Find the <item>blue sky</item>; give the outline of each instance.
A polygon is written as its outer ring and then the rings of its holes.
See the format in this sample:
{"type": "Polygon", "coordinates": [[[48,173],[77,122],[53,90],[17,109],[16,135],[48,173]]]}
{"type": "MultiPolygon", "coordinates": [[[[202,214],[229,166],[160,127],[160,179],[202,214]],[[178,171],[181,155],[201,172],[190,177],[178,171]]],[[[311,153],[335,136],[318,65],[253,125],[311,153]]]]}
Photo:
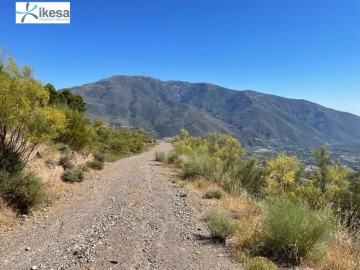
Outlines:
{"type": "Polygon", "coordinates": [[[2,0],[0,4],[0,46],[7,48],[20,64],[28,64],[34,67],[37,77],[44,82],[51,82],[58,88],[80,85],[118,74],[133,75],[147,75],[166,80],[184,80],[192,82],[209,82],[237,90],[250,89],[292,98],[302,98],[330,107],[360,115],[360,0],[161,0],[104,0],[100,1],[84,0],[71,0],[71,25],[15,25],[15,0],[2,0]]]}

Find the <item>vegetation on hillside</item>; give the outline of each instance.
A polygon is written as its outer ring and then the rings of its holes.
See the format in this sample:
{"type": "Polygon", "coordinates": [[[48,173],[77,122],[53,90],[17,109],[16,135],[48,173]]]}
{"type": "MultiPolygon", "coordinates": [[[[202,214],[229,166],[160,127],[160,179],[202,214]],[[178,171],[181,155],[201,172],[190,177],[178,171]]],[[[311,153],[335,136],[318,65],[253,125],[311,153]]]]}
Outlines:
{"type": "Polygon", "coordinates": [[[157,152],[157,160],[163,160],[182,169],[182,178],[193,183],[207,181],[210,186],[215,185],[222,188],[229,195],[213,196],[213,187],[204,191],[204,198],[220,198],[220,202],[225,212],[211,212],[208,221],[209,228],[213,235],[225,240],[231,236],[238,251],[239,257],[253,267],[256,263],[265,264],[265,260],[252,259],[265,257],[277,263],[303,264],[322,269],[356,269],[360,262],[360,241],[358,231],[360,220],[360,177],[338,162],[331,159],[331,155],[324,146],[313,151],[319,169],[312,172],[305,172],[302,165],[296,157],[282,154],[274,158],[269,158],[259,165],[255,157],[243,158],[244,151],[239,141],[226,135],[209,134],[209,139],[204,139],[190,136],[186,130],[181,130],[179,135],[173,140],[174,150],[165,158],[157,152]],[[329,259],[340,252],[344,255],[339,259],[329,259]],[[242,202],[237,205],[234,201],[242,202]]]}
{"type": "Polygon", "coordinates": [[[84,113],[86,109],[85,104],[81,96],[72,94],[69,90],[57,91],[53,85],[49,84],[44,85],[38,80],[34,78],[32,69],[28,66],[20,67],[10,55],[3,53],[0,58],[0,197],[20,213],[26,213],[33,207],[41,202],[46,197],[46,190],[41,180],[33,172],[29,172],[25,167],[27,162],[39,145],[44,143],[52,145],[56,144],[61,152],[59,163],[64,169],[63,180],[70,182],[81,182],[84,178],[84,168],[76,168],[71,161],[71,150],[93,153],[94,161],[87,163],[89,167],[99,170],[104,167],[104,161],[114,161],[126,155],[142,152],[149,144],[155,142],[143,130],[137,131],[122,130],[111,127],[103,122],[97,120],[93,122],[86,117],[84,113]]]}

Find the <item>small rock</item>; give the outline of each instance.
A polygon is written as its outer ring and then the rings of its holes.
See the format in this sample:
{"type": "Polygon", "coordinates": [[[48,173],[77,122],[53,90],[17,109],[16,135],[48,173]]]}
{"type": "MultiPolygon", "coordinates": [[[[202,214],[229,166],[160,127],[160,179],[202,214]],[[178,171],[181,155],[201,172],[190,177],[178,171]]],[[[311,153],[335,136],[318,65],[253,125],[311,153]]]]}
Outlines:
{"type": "Polygon", "coordinates": [[[37,266],[33,266],[32,265],[31,270],[37,270],[39,268],[37,266]]]}
{"type": "Polygon", "coordinates": [[[118,264],[118,261],[114,260],[110,260],[110,263],[114,264],[118,264]]]}
{"type": "Polygon", "coordinates": [[[26,247],[25,250],[26,251],[30,251],[32,249],[30,247],[26,247]]]}

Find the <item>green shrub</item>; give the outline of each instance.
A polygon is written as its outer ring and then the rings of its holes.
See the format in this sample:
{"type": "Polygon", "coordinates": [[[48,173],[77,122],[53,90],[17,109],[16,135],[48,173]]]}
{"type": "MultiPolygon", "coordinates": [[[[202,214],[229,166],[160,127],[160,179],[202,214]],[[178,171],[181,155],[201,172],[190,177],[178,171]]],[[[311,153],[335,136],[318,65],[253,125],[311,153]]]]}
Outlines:
{"type": "Polygon", "coordinates": [[[105,161],[108,162],[114,162],[118,160],[119,160],[120,156],[119,156],[112,154],[106,154],[105,157],[105,161]]]}
{"type": "Polygon", "coordinates": [[[262,177],[261,169],[258,168],[258,163],[256,158],[253,157],[248,160],[241,162],[238,166],[234,168],[234,175],[232,178],[232,189],[238,191],[245,189],[248,193],[256,195],[260,194],[262,188],[264,187],[265,183],[264,177],[262,177]]]}
{"type": "Polygon", "coordinates": [[[277,260],[298,263],[316,247],[326,241],[333,228],[332,220],[328,214],[324,212],[311,210],[307,207],[293,202],[285,198],[274,198],[266,201],[265,208],[265,215],[264,224],[267,234],[263,239],[263,249],[264,255],[270,256],[276,258],[277,260]]]}
{"type": "Polygon", "coordinates": [[[69,145],[71,149],[77,150],[81,150],[87,146],[91,146],[94,136],[92,126],[90,120],[81,112],[71,109],[67,107],[63,107],[63,111],[65,112],[67,125],[66,128],[60,136],[55,140],[58,142],[69,145]]]}
{"type": "Polygon", "coordinates": [[[94,159],[100,162],[104,162],[105,160],[105,155],[103,153],[96,151],[92,153],[94,154],[93,155],[94,159]]]}
{"type": "Polygon", "coordinates": [[[276,270],[279,268],[273,262],[266,258],[262,257],[253,257],[255,258],[251,258],[247,264],[247,266],[248,270],[276,270]]]}
{"type": "Polygon", "coordinates": [[[59,165],[61,165],[65,170],[70,169],[71,169],[75,166],[74,165],[71,161],[71,159],[69,155],[62,155],[59,160],[59,165]]]}
{"type": "Polygon", "coordinates": [[[57,164],[58,164],[54,159],[50,158],[49,158],[45,160],[45,163],[48,168],[54,169],[57,164]]]}
{"type": "Polygon", "coordinates": [[[177,159],[177,155],[176,151],[171,151],[167,154],[166,161],[167,163],[171,164],[175,163],[176,159],[177,159]]]}
{"type": "Polygon", "coordinates": [[[236,220],[232,218],[230,214],[226,212],[218,210],[214,210],[208,214],[207,226],[213,236],[223,241],[234,236],[237,231],[238,227],[236,220]]]}
{"type": "Polygon", "coordinates": [[[97,170],[102,170],[104,167],[104,163],[97,160],[93,160],[95,161],[90,161],[86,162],[86,165],[92,169],[97,170]]]}
{"type": "Polygon", "coordinates": [[[204,198],[209,199],[222,199],[226,195],[224,191],[220,189],[212,189],[210,190],[209,190],[205,193],[204,198]]]}
{"type": "Polygon", "coordinates": [[[350,227],[356,228],[360,227],[360,178],[357,178],[352,180],[349,187],[347,191],[343,193],[339,201],[340,203],[340,208],[341,212],[340,215],[343,220],[346,221],[347,225],[350,227]]]}
{"type": "Polygon", "coordinates": [[[86,172],[90,171],[90,169],[86,164],[82,164],[79,166],[77,167],[84,172],[86,172]]]}
{"type": "Polygon", "coordinates": [[[116,160],[120,157],[133,153],[138,153],[144,150],[146,145],[153,141],[143,130],[133,131],[111,127],[102,121],[96,119],[92,125],[94,133],[94,146],[102,153],[106,155],[110,155],[115,158],[112,160],[116,160]]]}
{"type": "Polygon", "coordinates": [[[57,148],[62,154],[66,155],[70,155],[70,149],[68,145],[63,143],[58,143],[54,146],[56,146],[56,150],[57,148]]]}
{"type": "Polygon", "coordinates": [[[0,152],[0,170],[4,170],[11,174],[15,174],[20,172],[25,166],[25,164],[21,159],[18,154],[10,149],[6,150],[8,151],[3,151],[5,150],[3,148],[0,152]],[[4,153],[3,152],[6,152],[6,154],[4,153]]]}
{"type": "Polygon", "coordinates": [[[214,165],[213,163],[210,156],[206,154],[202,154],[194,153],[194,154],[185,158],[183,164],[183,177],[186,178],[195,178],[199,176],[207,177],[210,181],[215,172],[216,168],[217,168],[215,163],[214,165]]]}
{"type": "Polygon", "coordinates": [[[28,213],[31,208],[42,202],[45,196],[45,189],[43,184],[39,178],[32,172],[23,172],[13,175],[9,175],[8,173],[1,171],[0,174],[0,196],[4,198],[7,203],[14,208],[20,212],[18,213],[24,214],[28,213]]]}
{"type": "Polygon", "coordinates": [[[82,182],[84,179],[84,173],[81,169],[77,168],[73,168],[73,169],[66,170],[61,177],[63,181],[68,182],[82,182]]]}
{"type": "Polygon", "coordinates": [[[164,152],[160,152],[156,151],[155,154],[155,161],[164,162],[166,159],[166,154],[164,152]]]}

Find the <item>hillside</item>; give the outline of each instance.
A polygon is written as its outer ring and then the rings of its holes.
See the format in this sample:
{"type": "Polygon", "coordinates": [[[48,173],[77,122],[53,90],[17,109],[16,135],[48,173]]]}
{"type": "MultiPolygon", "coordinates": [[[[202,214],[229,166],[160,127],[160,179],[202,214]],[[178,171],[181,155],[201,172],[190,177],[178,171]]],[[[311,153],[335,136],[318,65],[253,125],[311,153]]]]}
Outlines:
{"type": "Polygon", "coordinates": [[[141,128],[154,132],[159,137],[176,135],[179,129],[184,128],[188,129],[191,134],[198,136],[206,136],[207,132],[212,131],[229,134],[237,137],[246,145],[308,145],[354,143],[360,143],[360,117],[351,114],[338,111],[304,100],[298,100],[285,98],[252,91],[237,91],[206,83],[191,83],[179,81],[163,81],[149,77],[141,76],[114,76],[97,82],[70,88],[73,93],[82,95],[87,105],[88,115],[93,118],[101,118],[114,125],[141,128]]]}

